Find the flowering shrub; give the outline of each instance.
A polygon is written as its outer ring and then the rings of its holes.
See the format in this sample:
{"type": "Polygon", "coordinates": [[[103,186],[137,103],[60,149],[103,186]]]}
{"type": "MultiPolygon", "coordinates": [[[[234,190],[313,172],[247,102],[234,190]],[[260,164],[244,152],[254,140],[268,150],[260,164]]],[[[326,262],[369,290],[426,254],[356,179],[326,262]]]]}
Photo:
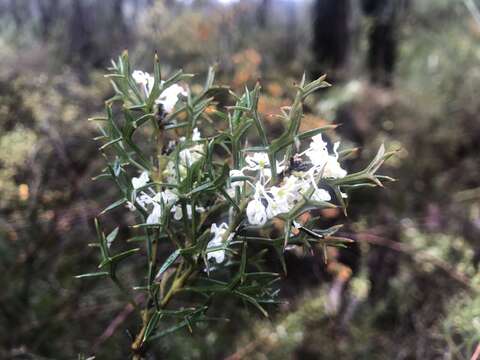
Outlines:
{"type": "Polygon", "coordinates": [[[348,174],[340,160],[349,154],[351,150],[339,150],[340,144],[336,142],[331,149],[321,134],[334,126],[329,126],[300,133],[303,100],[317,90],[329,86],[324,76],[310,83],[302,79],[291,107],[282,109],[285,131],[278,138],[269,139],[257,109],[260,90],[259,84],[238,96],[227,88],[214,86],[214,70],[210,68],[204,89],[197,93],[186,87],[183,82],[192,76],[179,71],[166,80],[161,80],[160,66],[156,57],[153,75],[129,68],[128,56],[125,52],[112,66],[109,76],[116,94],[106,102],[106,117],[92,119],[99,122],[101,134],[97,139],[104,142],[100,148],[107,160],[107,166],[99,178],[109,179],[117,185],[121,194],[120,199],[106,208],[105,212],[124,205],[137,216],[138,222],[133,228],[140,232],[136,238],[144,244],[146,255],[146,275],[132,291],[144,291],[145,297],[135,301],[116,273],[119,264],[134,255],[141,254],[141,247],[114,254],[110,246],[118,234],[118,227],[106,235],[96,220],[101,258],[99,272],[84,274],[78,277],[110,277],[130,299],[142,318],[142,327],[133,339],[131,349],[135,358],[140,359],[151,342],[183,327],[191,330],[196,323],[211,320],[216,311],[209,309],[214,296],[235,296],[252,305],[266,315],[264,305],[278,302],[275,284],[280,274],[265,271],[261,261],[266,252],[259,248],[274,248],[284,266],[283,252],[291,246],[343,246],[351,240],[334,236],[339,226],[318,230],[318,210],[339,207],[345,209],[349,191],[359,187],[381,185],[381,181],[389,178],[375,174],[383,161],[391,155],[381,147],[373,161],[361,172],[348,174]],[[228,93],[233,101],[233,106],[222,107],[214,102],[216,92],[228,93]],[[159,243],[171,243],[173,251],[161,264],[158,254],[159,243]],[[189,306],[173,306],[172,298],[192,294],[187,298],[189,306]]]}

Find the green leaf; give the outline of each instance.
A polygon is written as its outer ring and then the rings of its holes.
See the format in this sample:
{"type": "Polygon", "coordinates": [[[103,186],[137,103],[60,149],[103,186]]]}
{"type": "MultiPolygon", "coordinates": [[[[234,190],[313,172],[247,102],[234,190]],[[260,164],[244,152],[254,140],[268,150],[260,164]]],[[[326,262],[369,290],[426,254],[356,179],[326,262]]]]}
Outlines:
{"type": "Polygon", "coordinates": [[[122,205],[126,203],[128,201],[124,198],[116,201],[108,206],[103,210],[101,211],[99,215],[102,215],[109,211],[122,205]]]}
{"type": "Polygon", "coordinates": [[[88,278],[99,277],[109,276],[109,272],[95,272],[91,273],[87,273],[75,276],[76,279],[88,278]]]}
{"type": "Polygon", "coordinates": [[[139,248],[134,248],[116,255],[112,257],[109,259],[111,263],[117,263],[130,256],[136,253],[141,249],[139,248]]]}
{"type": "Polygon", "coordinates": [[[253,305],[255,307],[266,317],[268,318],[268,312],[258,303],[256,299],[248,295],[236,290],[234,290],[233,293],[234,294],[253,305]]]}
{"type": "Polygon", "coordinates": [[[180,254],[181,253],[181,249],[177,249],[167,258],[160,268],[155,278],[156,279],[160,278],[163,273],[174,263],[180,254]]]}
{"type": "Polygon", "coordinates": [[[152,333],[156,328],[161,315],[159,312],[155,312],[150,319],[145,330],[142,342],[146,342],[152,333]]]}
{"type": "Polygon", "coordinates": [[[101,230],[99,222],[97,218],[95,218],[94,221],[98,239],[99,239],[100,248],[102,257],[102,260],[108,259],[109,255],[108,250],[108,248],[106,244],[106,240],[104,234],[101,230]]]}
{"type": "Polygon", "coordinates": [[[245,274],[247,261],[247,255],[246,251],[247,247],[247,242],[244,242],[242,248],[242,253],[239,272],[241,282],[243,282],[245,278],[245,274]]]}
{"type": "Polygon", "coordinates": [[[119,138],[117,138],[106,143],[99,148],[99,150],[103,150],[108,147],[112,145],[122,141],[124,139],[121,137],[119,138]]]}
{"type": "Polygon", "coordinates": [[[148,121],[149,120],[154,117],[154,114],[152,113],[147,113],[149,114],[145,114],[135,120],[134,120],[133,124],[134,128],[138,128],[148,121]]]}
{"type": "Polygon", "coordinates": [[[183,321],[176,325],[170,327],[162,331],[158,332],[152,336],[148,339],[145,341],[147,342],[163,337],[172,333],[184,327],[188,326],[188,321],[184,320],[183,321]]]}
{"type": "Polygon", "coordinates": [[[107,235],[106,239],[107,247],[110,248],[113,242],[118,234],[119,230],[119,227],[116,227],[112,232],[107,235]]]}

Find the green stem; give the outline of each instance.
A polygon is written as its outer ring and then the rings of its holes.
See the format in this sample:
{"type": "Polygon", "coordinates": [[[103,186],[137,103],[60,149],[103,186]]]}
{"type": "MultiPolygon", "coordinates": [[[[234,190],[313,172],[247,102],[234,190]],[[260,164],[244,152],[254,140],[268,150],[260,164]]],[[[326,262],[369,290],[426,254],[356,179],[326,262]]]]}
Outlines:
{"type": "MultiPolygon", "coordinates": [[[[176,293],[180,292],[190,278],[195,276],[198,272],[198,271],[193,264],[189,266],[183,271],[184,262],[182,261],[177,269],[177,272],[170,288],[158,305],[159,310],[165,308],[172,299],[176,293]]],[[[147,300],[145,311],[143,313],[143,326],[132,344],[131,348],[134,354],[132,360],[138,360],[142,359],[142,354],[145,350],[145,346],[144,337],[146,329],[151,318],[154,313],[150,307],[147,300]]],[[[228,238],[237,228],[243,219],[247,203],[246,199],[244,199],[239,206],[240,210],[236,215],[233,222],[229,226],[223,237],[224,243],[228,238]]],[[[152,251],[153,254],[156,251],[152,251]]]]}

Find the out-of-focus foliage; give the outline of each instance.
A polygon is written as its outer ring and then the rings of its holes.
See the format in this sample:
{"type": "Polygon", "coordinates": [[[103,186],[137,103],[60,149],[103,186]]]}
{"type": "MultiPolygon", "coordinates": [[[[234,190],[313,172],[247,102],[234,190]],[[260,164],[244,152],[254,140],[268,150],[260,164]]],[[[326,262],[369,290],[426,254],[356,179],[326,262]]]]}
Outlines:
{"type": "Polygon", "coordinates": [[[309,59],[308,54],[310,21],[298,21],[309,17],[309,3],[294,3],[287,1],[279,1],[274,4],[268,1],[269,6],[264,10],[261,7],[262,1],[233,1],[231,6],[221,6],[215,1],[206,1],[203,6],[188,6],[179,4],[175,7],[169,7],[160,1],[140,14],[141,18],[137,25],[138,39],[132,54],[142,54],[157,48],[162,63],[169,64],[172,69],[180,65],[188,72],[199,72],[214,63],[218,63],[220,71],[234,74],[233,85],[241,88],[247,80],[254,81],[262,77],[274,78],[278,79],[294,72],[303,72],[305,68],[305,61],[309,59]],[[283,74],[265,70],[282,62],[283,74]],[[261,11],[266,11],[265,20],[261,19],[261,11]],[[292,55],[297,53],[302,54],[299,58],[292,55]]]}

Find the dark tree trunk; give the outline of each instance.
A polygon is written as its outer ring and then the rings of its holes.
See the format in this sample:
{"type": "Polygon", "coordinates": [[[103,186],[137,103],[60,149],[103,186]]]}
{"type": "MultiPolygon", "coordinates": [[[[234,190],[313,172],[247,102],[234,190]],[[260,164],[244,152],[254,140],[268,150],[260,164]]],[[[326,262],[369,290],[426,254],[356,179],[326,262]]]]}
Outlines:
{"type": "Polygon", "coordinates": [[[257,14],[257,22],[260,28],[265,28],[267,25],[268,14],[271,3],[271,0],[261,0],[259,7],[258,5],[257,14]]]}
{"type": "Polygon", "coordinates": [[[69,50],[68,55],[69,61],[79,64],[81,69],[83,64],[90,64],[95,65],[94,62],[93,57],[95,57],[95,48],[92,30],[93,26],[89,22],[87,4],[81,0],[74,0],[72,10],[69,21],[69,38],[66,40],[70,42],[68,46],[69,50]]]}
{"type": "Polygon", "coordinates": [[[15,23],[16,28],[18,29],[22,28],[24,24],[24,20],[28,20],[28,17],[26,16],[25,11],[27,7],[25,1],[17,0],[10,0],[9,7],[9,12],[11,13],[15,23]]]}
{"type": "Polygon", "coordinates": [[[38,2],[38,7],[40,19],[40,30],[41,36],[43,41],[47,41],[51,32],[51,28],[54,24],[58,16],[59,4],[58,0],[42,0],[38,2]]]}
{"type": "Polygon", "coordinates": [[[287,24],[287,32],[285,38],[284,51],[287,56],[287,61],[295,58],[297,50],[297,21],[296,4],[292,2],[292,3],[286,3],[288,15],[287,24]]]}
{"type": "Polygon", "coordinates": [[[406,5],[406,2],[401,0],[363,0],[363,9],[366,15],[372,17],[372,25],[369,35],[369,46],[367,63],[371,81],[372,83],[388,87],[392,85],[393,77],[397,56],[397,23],[398,13],[401,7],[406,5]]]}
{"type": "Polygon", "coordinates": [[[351,36],[349,23],[350,19],[351,7],[350,0],[316,0],[313,9],[313,35],[312,48],[315,62],[313,70],[314,75],[319,75],[327,72],[337,76],[342,67],[345,65],[348,57],[351,36]]]}

